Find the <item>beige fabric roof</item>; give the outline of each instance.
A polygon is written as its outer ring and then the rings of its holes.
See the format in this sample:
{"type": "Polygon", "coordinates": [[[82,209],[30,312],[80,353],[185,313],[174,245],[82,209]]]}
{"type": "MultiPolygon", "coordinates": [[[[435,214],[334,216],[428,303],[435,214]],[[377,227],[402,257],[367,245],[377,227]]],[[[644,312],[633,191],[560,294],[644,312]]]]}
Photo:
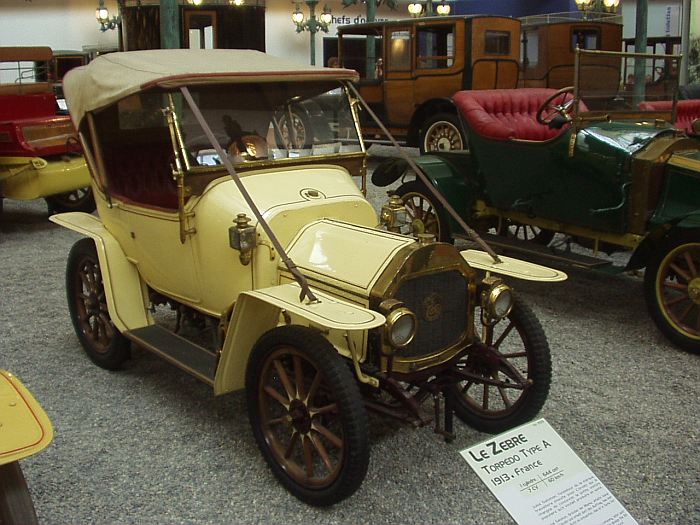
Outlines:
{"type": "Polygon", "coordinates": [[[167,87],[206,83],[267,82],[285,80],[358,80],[358,75],[355,71],[294,64],[286,60],[253,50],[196,50],[168,49],[112,53],[100,56],[87,65],[73,69],[64,77],[64,93],[74,124],[78,127],[85,113],[103,108],[131,94],[155,85],[167,87]]]}

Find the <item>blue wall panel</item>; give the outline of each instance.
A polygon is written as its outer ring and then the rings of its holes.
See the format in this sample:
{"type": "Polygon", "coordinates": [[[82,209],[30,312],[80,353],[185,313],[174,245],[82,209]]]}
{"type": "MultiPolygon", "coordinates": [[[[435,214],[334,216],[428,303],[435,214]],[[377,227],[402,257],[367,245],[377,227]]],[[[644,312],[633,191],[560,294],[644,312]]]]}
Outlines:
{"type": "Polygon", "coordinates": [[[487,14],[502,15],[518,17],[537,14],[576,11],[576,7],[573,0],[455,0],[453,3],[453,14],[487,14]]]}

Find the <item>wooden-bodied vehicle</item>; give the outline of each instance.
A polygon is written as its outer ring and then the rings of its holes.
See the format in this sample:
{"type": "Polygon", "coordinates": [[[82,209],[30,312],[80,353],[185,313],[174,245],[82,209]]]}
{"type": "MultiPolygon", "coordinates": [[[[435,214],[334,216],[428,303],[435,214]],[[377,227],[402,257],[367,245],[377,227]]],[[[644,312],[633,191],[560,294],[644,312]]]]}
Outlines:
{"type": "MultiPolygon", "coordinates": [[[[327,506],[353,494],[366,475],[369,457],[367,409],[417,425],[434,424],[436,432],[452,436],[452,412],[481,431],[496,432],[531,419],[544,404],[550,382],[550,355],[546,338],[535,316],[499,275],[554,281],[566,276],[550,269],[509,258],[497,265],[483,250],[461,251],[426,234],[419,240],[379,228],[379,217],[351,177],[365,178],[366,153],[358,122],[353,70],[297,66],[252,50],[162,50],[109,54],[67,74],[63,87],[88,160],[99,216],[80,213],[57,214],[51,220],[84,234],[69,253],[66,277],[68,304],[76,334],[89,357],[99,366],[115,370],[129,357],[132,343],[151,351],[212,387],[215,395],[246,389],[249,419],[260,451],[281,483],[302,501],[327,506]],[[313,122],[301,141],[291,112],[300,106],[315,108],[313,122]],[[430,416],[422,405],[434,401],[430,416]]],[[[399,222],[404,206],[383,209],[382,218],[399,222]]]]}
{"type": "MultiPolygon", "coordinates": [[[[645,268],[644,291],[648,309],[658,327],[675,345],[694,352],[700,351],[700,140],[674,128],[676,86],[664,95],[673,102],[664,110],[645,105],[644,78],[659,55],[629,55],[581,50],[579,65],[594,66],[597,59],[635,62],[638,82],[634,91],[624,89],[624,69],[620,68],[618,90],[570,87],[559,90],[541,88],[489,91],[460,91],[453,96],[470,141],[471,153],[427,154],[416,161],[434,187],[438,189],[444,201],[437,201],[422,181],[410,180],[411,170],[394,160],[374,170],[373,179],[378,185],[387,185],[404,176],[404,183],[396,190],[410,210],[409,217],[413,231],[431,231],[444,241],[461,232],[448,214],[448,207],[457,211],[464,221],[484,230],[494,229],[490,242],[512,252],[551,259],[554,263],[613,273],[645,268]],[[631,255],[624,264],[617,264],[605,254],[628,251],[631,255]],[[568,250],[573,244],[592,250],[592,255],[568,250]],[[590,105],[608,108],[589,112],[590,105]],[[558,232],[554,247],[546,247],[558,232]]],[[[679,56],[663,56],[664,60],[678,64],[679,56]]]]}
{"type": "Polygon", "coordinates": [[[37,525],[37,518],[32,498],[19,462],[24,459],[40,452],[49,445],[53,438],[52,424],[41,406],[17,377],[10,372],[0,369],[0,522],[4,525],[37,525]]]}
{"type": "MultiPolygon", "coordinates": [[[[339,58],[342,66],[360,71],[359,91],[363,98],[395,136],[405,140],[406,144],[420,147],[422,151],[463,150],[466,146],[466,139],[458,123],[458,116],[448,98],[455,92],[466,89],[480,90],[485,89],[514,88],[518,85],[520,21],[513,18],[494,16],[450,16],[420,18],[339,26],[338,31],[339,58]]],[[[363,130],[370,139],[380,131],[367,113],[360,115],[363,130]]]]}
{"type": "Polygon", "coordinates": [[[75,131],[68,115],[60,115],[52,81],[41,81],[48,78],[46,69],[52,62],[52,50],[47,47],[0,47],[0,211],[3,198],[22,200],[45,198],[50,212],[77,211],[93,211],[95,207],[89,186],[90,178],[75,131]]]}
{"type": "MultiPolygon", "coordinates": [[[[589,50],[620,51],[622,47],[622,17],[614,14],[571,12],[529,16],[521,18],[522,28],[522,68],[519,87],[539,87],[559,89],[571,85],[574,74],[575,52],[576,48],[589,50]]],[[[619,68],[602,68],[599,60],[595,71],[585,72],[581,76],[582,81],[588,81],[597,83],[610,82],[616,87],[619,83],[619,68]]],[[[614,66],[618,59],[608,59],[614,66]]]]}

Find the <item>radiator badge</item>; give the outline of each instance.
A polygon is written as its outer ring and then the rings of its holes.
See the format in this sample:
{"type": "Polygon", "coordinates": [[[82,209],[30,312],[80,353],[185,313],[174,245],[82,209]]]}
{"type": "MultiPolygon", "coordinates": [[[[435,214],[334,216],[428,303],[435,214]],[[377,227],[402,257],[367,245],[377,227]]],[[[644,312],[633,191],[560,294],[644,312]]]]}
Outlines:
{"type": "Polygon", "coordinates": [[[431,322],[438,320],[442,314],[442,304],[440,295],[434,292],[425,297],[422,302],[422,316],[426,321],[431,322]]]}

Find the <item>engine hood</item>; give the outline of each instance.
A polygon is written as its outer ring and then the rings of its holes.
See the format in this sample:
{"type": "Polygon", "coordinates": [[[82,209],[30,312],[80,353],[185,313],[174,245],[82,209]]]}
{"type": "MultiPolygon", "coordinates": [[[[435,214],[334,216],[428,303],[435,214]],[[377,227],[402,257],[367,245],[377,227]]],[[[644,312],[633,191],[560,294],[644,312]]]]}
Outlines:
{"type": "MultiPolygon", "coordinates": [[[[288,253],[299,269],[313,282],[330,284],[334,287],[342,288],[353,295],[368,298],[372,288],[399,251],[408,246],[416,244],[415,239],[385,231],[332,220],[324,219],[305,225],[291,242],[288,248],[288,253]]],[[[280,263],[280,270],[285,271],[286,267],[280,263]]]]}
{"type": "Polygon", "coordinates": [[[644,148],[656,138],[662,135],[672,135],[676,132],[670,127],[659,128],[652,122],[615,121],[596,124],[583,129],[577,134],[577,151],[588,151],[593,153],[613,150],[620,156],[633,155],[644,148]]]}

